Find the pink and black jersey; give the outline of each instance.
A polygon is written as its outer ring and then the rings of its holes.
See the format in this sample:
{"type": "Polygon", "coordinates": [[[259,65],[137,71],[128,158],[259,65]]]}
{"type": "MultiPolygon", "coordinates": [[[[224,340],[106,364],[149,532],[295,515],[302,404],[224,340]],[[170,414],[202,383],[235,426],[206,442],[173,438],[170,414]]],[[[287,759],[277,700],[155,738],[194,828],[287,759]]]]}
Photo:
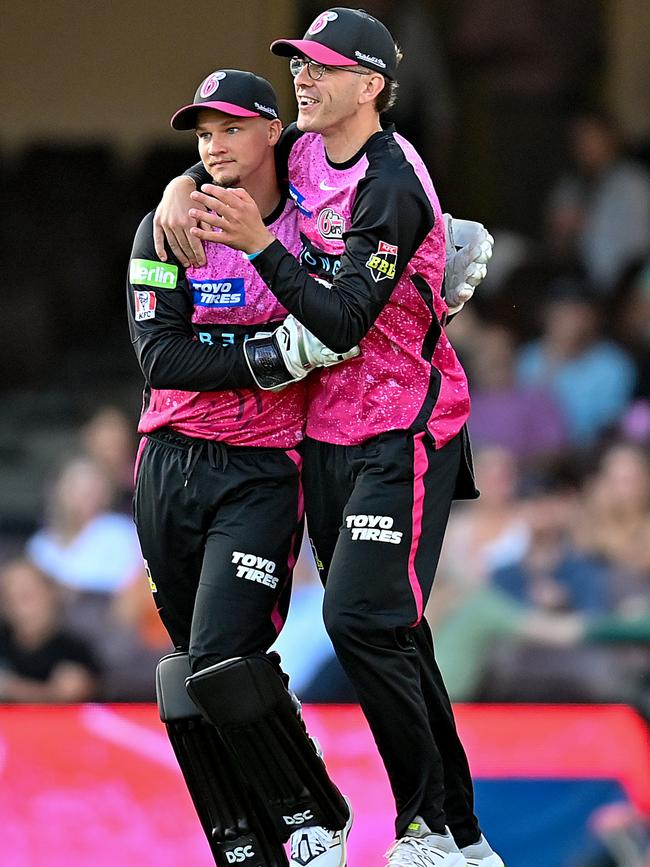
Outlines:
{"type": "MultiPolygon", "coordinates": [[[[127,292],[131,338],[146,380],[139,431],[146,434],[165,427],[190,437],[222,441],[231,445],[288,448],[295,446],[303,437],[306,412],[306,388],[303,382],[278,392],[262,391],[255,387],[239,346],[245,339],[259,332],[272,330],[286,316],[286,312],[250,263],[240,252],[219,244],[206,245],[207,264],[201,268],[183,268],[172,256],[167,263],[160,263],[153,246],[152,214],[144,219],[136,235],[130,265],[127,292]]],[[[300,252],[296,209],[292,201],[284,199],[266,223],[287,250],[296,255],[300,252]]]]}
{"type": "Polygon", "coordinates": [[[354,158],[343,164],[330,164],[319,134],[299,135],[293,125],[284,132],[291,194],[299,210],[302,247],[297,260],[279,239],[254,259],[254,265],[281,303],[334,351],[344,351],[359,343],[362,351],[359,358],[311,375],[307,433],[316,440],[348,446],[393,429],[427,430],[439,448],[459,433],[469,414],[470,403],[466,376],[442,326],[447,308],[441,292],[445,261],[444,227],[439,202],[425,166],[413,147],[391,128],[374,134],[354,158]]]}

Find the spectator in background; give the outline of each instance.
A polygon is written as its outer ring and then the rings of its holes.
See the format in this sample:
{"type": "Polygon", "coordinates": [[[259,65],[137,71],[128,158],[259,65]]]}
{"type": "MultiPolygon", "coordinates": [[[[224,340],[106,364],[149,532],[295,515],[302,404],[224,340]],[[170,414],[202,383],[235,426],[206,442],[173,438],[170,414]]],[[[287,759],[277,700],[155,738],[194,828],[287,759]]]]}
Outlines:
{"type": "Polygon", "coordinates": [[[558,452],[567,445],[566,425],[561,411],[546,384],[521,385],[516,380],[516,351],[514,334],[502,325],[487,323],[478,331],[470,360],[470,380],[472,387],[472,410],[468,425],[474,446],[498,445],[510,451],[514,456],[531,464],[558,452]]]}
{"type": "Polygon", "coordinates": [[[620,282],[612,302],[617,312],[614,323],[615,332],[618,340],[631,354],[635,361],[639,375],[635,395],[636,401],[643,401],[650,410],[650,255],[644,261],[628,270],[620,282]]]}
{"type": "Polygon", "coordinates": [[[552,481],[548,488],[543,487],[528,498],[524,506],[530,533],[529,545],[520,561],[493,571],[492,586],[527,611],[547,621],[550,627],[536,634],[520,628],[515,641],[505,640],[494,652],[484,677],[481,698],[499,701],[613,701],[618,679],[616,660],[603,648],[586,644],[582,641],[586,624],[608,613],[611,605],[612,573],[607,564],[576,548],[572,536],[578,502],[573,495],[555,487],[552,481]],[[561,645],[566,642],[568,646],[553,647],[554,629],[568,622],[571,631],[560,630],[561,645]]]}
{"type": "Polygon", "coordinates": [[[543,310],[543,332],[540,338],[523,346],[519,353],[517,379],[522,387],[548,388],[566,417],[571,445],[579,448],[591,445],[605,428],[616,423],[629,403],[634,390],[636,374],[632,359],[622,348],[600,334],[601,325],[599,308],[590,298],[589,287],[580,280],[563,276],[550,283],[543,310]]]}
{"type": "Polygon", "coordinates": [[[650,250],[650,176],[643,166],[634,162],[625,155],[620,131],[614,119],[604,112],[591,111],[578,114],[573,118],[570,133],[571,150],[575,164],[575,172],[559,180],[550,196],[547,219],[548,239],[552,258],[576,262],[585,270],[591,283],[601,295],[610,294],[626,267],[650,250]]]}
{"type": "Polygon", "coordinates": [[[65,628],[61,616],[61,602],[58,588],[52,580],[26,559],[17,559],[6,564],[0,574],[0,702],[81,702],[96,699],[100,669],[91,647],[82,639],[65,628]]]}
{"type": "MultiPolygon", "coordinates": [[[[478,696],[492,652],[502,642],[536,641],[549,648],[574,643],[582,633],[582,624],[574,615],[538,608],[527,599],[515,598],[509,593],[494,586],[491,580],[492,573],[513,568],[522,561],[530,547],[533,532],[525,502],[518,495],[518,466],[513,454],[499,447],[488,447],[478,451],[476,462],[477,483],[481,491],[480,500],[457,506],[451,516],[437,577],[427,611],[427,618],[436,625],[436,655],[453,699],[457,701],[474,700],[478,696]]],[[[565,497],[556,499],[565,523],[571,526],[574,497],[568,492],[565,497]]]]}
{"type": "Polygon", "coordinates": [[[518,560],[526,549],[529,537],[529,529],[522,515],[518,495],[519,469],[515,455],[507,449],[499,446],[482,447],[476,454],[475,464],[477,484],[482,494],[477,501],[453,505],[443,546],[433,593],[437,593],[438,585],[446,586],[452,594],[467,592],[485,585],[494,570],[518,560]]]}
{"type": "Polygon", "coordinates": [[[134,526],[130,517],[108,511],[114,494],[109,478],[97,461],[85,456],[73,458],[65,463],[57,477],[48,498],[45,526],[27,541],[27,551],[30,558],[64,587],[72,591],[105,594],[112,594],[127,584],[134,574],[142,572],[142,558],[134,526]]]}
{"type": "Polygon", "coordinates": [[[650,610],[650,459],[647,452],[637,444],[620,442],[610,446],[603,455],[597,472],[588,485],[576,530],[576,540],[579,548],[589,556],[608,564],[618,577],[613,600],[618,607],[622,605],[631,612],[645,608],[650,610]]]}
{"type": "Polygon", "coordinates": [[[522,556],[516,561],[492,570],[491,583],[519,602],[547,612],[601,613],[607,611],[609,603],[609,572],[597,558],[575,548],[571,532],[575,517],[575,502],[563,492],[551,486],[547,489],[542,485],[541,490],[532,492],[521,506],[529,531],[528,543],[522,556]]]}
{"type": "Polygon", "coordinates": [[[145,601],[147,580],[135,528],[129,516],[108,511],[113,498],[113,488],[105,471],[94,459],[79,455],[64,464],[50,492],[45,526],[28,540],[26,548],[29,558],[40,568],[52,576],[64,591],[64,620],[92,642],[105,669],[102,697],[113,700],[147,700],[154,697],[153,673],[160,654],[170,646],[159,633],[154,634],[148,627],[145,601]]]}
{"type": "Polygon", "coordinates": [[[85,453],[99,463],[109,478],[114,492],[113,505],[116,510],[132,515],[133,483],[133,467],[136,448],[133,435],[133,423],[122,410],[117,407],[108,405],[100,408],[86,423],[81,430],[81,445],[85,453]]]}

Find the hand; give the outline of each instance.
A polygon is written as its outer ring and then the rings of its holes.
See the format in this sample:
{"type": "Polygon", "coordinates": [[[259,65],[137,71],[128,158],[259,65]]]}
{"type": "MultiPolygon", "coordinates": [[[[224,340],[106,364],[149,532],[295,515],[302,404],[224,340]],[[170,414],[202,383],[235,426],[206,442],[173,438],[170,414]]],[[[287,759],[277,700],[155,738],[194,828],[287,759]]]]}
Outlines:
{"type": "Polygon", "coordinates": [[[154,242],[156,253],[162,262],[168,261],[165,249],[165,237],[174,255],[184,267],[199,267],[205,265],[206,257],[200,240],[190,234],[190,229],[197,225],[197,221],[201,217],[189,217],[189,210],[194,204],[189,197],[190,192],[195,190],[195,184],[191,177],[181,176],[174,179],[167,185],[154,216],[154,242]]]}
{"type": "Polygon", "coordinates": [[[276,390],[287,384],[301,380],[312,370],[318,367],[328,367],[358,356],[360,352],[359,347],[355,347],[344,353],[335,353],[319,340],[290,314],[272,334],[259,334],[243,343],[248,366],[258,386],[264,390],[276,390]]]}
{"type": "Polygon", "coordinates": [[[487,272],[487,264],[492,254],[494,240],[482,224],[474,221],[456,219],[445,213],[446,246],[447,258],[444,281],[444,293],[450,315],[459,312],[465,303],[471,299],[475,289],[485,277],[487,272]]]}
{"type": "Polygon", "coordinates": [[[242,188],[225,189],[212,184],[206,184],[201,187],[202,192],[195,191],[191,195],[192,200],[207,209],[208,213],[192,208],[189,213],[193,218],[200,219],[211,228],[191,228],[191,235],[200,240],[220,243],[248,254],[256,253],[264,249],[275,240],[273,234],[265,227],[254,199],[242,188]],[[212,229],[220,229],[217,234],[212,229]]]}

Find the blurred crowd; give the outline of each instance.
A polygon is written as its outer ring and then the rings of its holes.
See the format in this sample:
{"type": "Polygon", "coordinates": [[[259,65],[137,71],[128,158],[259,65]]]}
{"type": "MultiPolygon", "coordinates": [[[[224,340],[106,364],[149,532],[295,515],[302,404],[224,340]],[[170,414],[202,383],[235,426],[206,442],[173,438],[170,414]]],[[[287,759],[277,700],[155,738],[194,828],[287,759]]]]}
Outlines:
{"type": "MultiPolygon", "coordinates": [[[[437,651],[452,697],[457,700],[552,701],[626,701],[650,715],[650,265],[650,180],[642,164],[628,161],[611,120],[600,113],[577,116],[572,129],[576,168],[548,191],[545,237],[534,239],[496,231],[495,256],[487,279],[470,304],[449,324],[449,333],[470,376],[473,406],[470,422],[480,500],[457,504],[452,514],[428,614],[437,640],[437,651]]],[[[134,418],[117,406],[99,406],[52,454],[58,460],[42,488],[43,497],[33,531],[5,558],[0,573],[0,699],[6,701],[151,700],[155,661],[170,648],[153,606],[131,516],[132,472],[136,443],[134,418]]],[[[322,593],[307,543],[297,569],[291,616],[278,645],[296,687],[306,701],[354,701],[354,695],[332,652],[320,615],[322,593]]]]}
{"type": "MultiPolygon", "coordinates": [[[[473,406],[470,427],[481,499],[454,507],[429,610],[441,666],[453,700],[626,701],[650,717],[650,186],[646,148],[626,142],[614,118],[600,109],[578,107],[573,97],[592,91],[600,41],[597,20],[566,14],[568,21],[589,21],[596,33],[572,33],[563,16],[535,16],[536,3],[527,1],[524,33],[514,4],[503,4],[499,45],[484,41],[492,30],[475,18],[481,5],[465,0],[452,21],[435,28],[415,2],[365,4],[392,26],[408,52],[396,122],[426,155],[445,210],[485,221],[497,240],[487,279],[447,330],[470,376],[473,406]],[[471,141],[460,135],[479,78],[494,117],[494,127],[476,126],[471,141]],[[560,55],[544,56],[548,26],[560,27],[571,64],[553,65],[560,55]],[[475,190],[498,186],[483,212],[471,212],[475,190]],[[439,88],[424,105],[416,97],[434,74],[439,88]],[[481,141],[481,171],[471,151],[481,141]],[[463,92],[455,97],[451,82],[460,78],[463,92]],[[513,56],[508,41],[527,50],[513,56]]],[[[8,374],[2,400],[16,412],[0,420],[0,469],[15,482],[0,491],[0,701],[151,700],[155,662],[171,648],[157,617],[130,515],[140,377],[127,340],[122,283],[131,237],[142,214],[155,205],[165,180],[194,161],[192,149],[153,148],[125,172],[108,145],[33,145],[4,171],[1,186],[38,239],[29,270],[8,269],[0,356],[8,374]],[[49,181],[39,189],[39,209],[33,209],[34,170],[49,181]],[[24,352],[26,321],[33,353],[24,352]],[[30,484],[38,496],[22,497],[30,484]]],[[[278,646],[296,688],[305,701],[354,701],[322,626],[321,590],[307,543],[296,570],[292,610],[278,646]]],[[[0,220],[1,256],[8,265],[11,232],[0,220]]],[[[312,20],[313,4],[304,2],[305,21],[312,20]]]]}

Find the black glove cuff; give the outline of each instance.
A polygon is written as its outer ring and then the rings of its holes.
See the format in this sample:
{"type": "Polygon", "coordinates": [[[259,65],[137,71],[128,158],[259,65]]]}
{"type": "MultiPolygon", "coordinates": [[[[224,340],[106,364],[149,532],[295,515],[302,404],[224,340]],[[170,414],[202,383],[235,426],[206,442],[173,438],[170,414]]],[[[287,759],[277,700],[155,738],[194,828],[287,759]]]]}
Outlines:
{"type": "Polygon", "coordinates": [[[270,335],[266,337],[255,337],[244,342],[244,351],[248,365],[255,380],[260,388],[267,390],[281,386],[294,381],[284,363],[274,335],[270,335]]]}

